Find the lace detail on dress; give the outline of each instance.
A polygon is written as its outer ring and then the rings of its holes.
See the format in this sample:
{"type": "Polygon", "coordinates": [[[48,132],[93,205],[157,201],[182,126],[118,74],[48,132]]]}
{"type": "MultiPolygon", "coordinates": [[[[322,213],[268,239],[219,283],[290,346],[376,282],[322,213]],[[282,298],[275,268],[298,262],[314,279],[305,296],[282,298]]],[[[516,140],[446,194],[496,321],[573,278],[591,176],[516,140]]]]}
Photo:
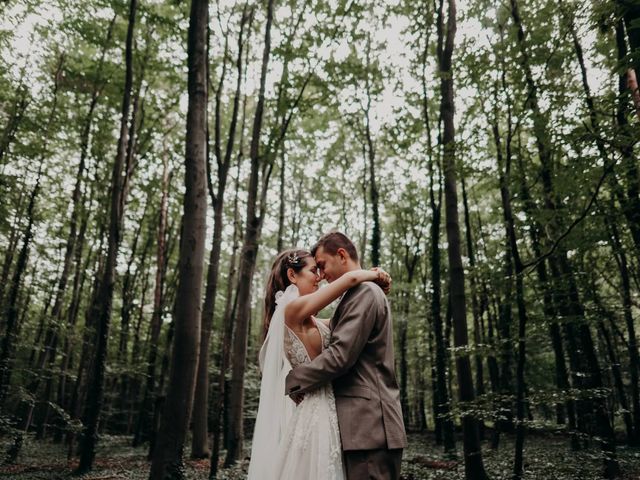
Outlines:
{"type": "MultiPolygon", "coordinates": [[[[275,478],[279,480],[298,480],[302,478],[314,480],[344,480],[345,476],[342,461],[342,452],[335,398],[331,382],[306,393],[303,401],[295,408],[293,416],[277,455],[278,459],[275,478]]],[[[304,344],[289,328],[285,328],[284,339],[284,350],[293,368],[311,361],[304,344]]],[[[320,321],[315,322],[321,336],[323,350],[328,347],[331,335],[329,327],[320,321]]]]}
{"type": "MultiPolygon", "coordinates": [[[[285,353],[293,369],[297,366],[311,361],[306,348],[300,339],[289,327],[285,327],[284,344],[285,353]]],[[[320,321],[314,321],[320,333],[322,340],[322,350],[328,347],[330,339],[330,330],[325,324],[320,321]]]]}
{"type": "Polygon", "coordinates": [[[299,365],[310,361],[307,351],[304,345],[301,341],[289,327],[285,327],[285,332],[284,345],[285,353],[292,367],[294,368],[299,365]]]}

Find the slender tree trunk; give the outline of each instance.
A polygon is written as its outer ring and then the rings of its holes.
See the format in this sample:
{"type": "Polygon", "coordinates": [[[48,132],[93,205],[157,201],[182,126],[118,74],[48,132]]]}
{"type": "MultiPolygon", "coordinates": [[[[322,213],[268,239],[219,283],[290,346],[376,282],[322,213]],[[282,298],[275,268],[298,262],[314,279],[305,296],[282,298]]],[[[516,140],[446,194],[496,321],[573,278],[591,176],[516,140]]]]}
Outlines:
{"type": "MultiPolygon", "coordinates": [[[[404,262],[407,274],[405,290],[401,293],[403,301],[402,306],[402,316],[399,323],[400,373],[400,384],[401,404],[405,426],[411,426],[408,392],[408,372],[409,368],[407,356],[408,344],[407,338],[408,332],[408,326],[410,319],[411,306],[410,297],[412,290],[412,284],[416,266],[419,258],[417,252],[418,245],[413,244],[410,252],[409,244],[406,244],[404,262]]],[[[420,239],[418,236],[417,242],[419,245],[420,239]]],[[[414,226],[412,222],[411,227],[414,226]]]]}
{"type": "MultiPolygon", "coordinates": [[[[622,71],[618,78],[618,99],[616,107],[616,125],[618,129],[618,148],[622,157],[622,169],[626,183],[626,195],[620,189],[616,189],[617,197],[621,204],[635,247],[636,258],[640,261],[640,203],[640,175],[632,147],[635,133],[634,127],[629,124],[627,116],[629,109],[629,100],[628,71],[622,71]]],[[[628,60],[627,56],[628,52],[625,37],[625,28],[621,18],[616,24],[616,41],[618,62],[623,63],[628,60]]]]}
{"type": "Polygon", "coordinates": [[[9,279],[13,263],[14,258],[17,252],[20,238],[19,220],[22,216],[22,206],[25,197],[24,182],[21,186],[18,200],[15,207],[13,223],[11,226],[11,231],[8,244],[6,248],[2,270],[0,277],[0,318],[2,323],[0,323],[0,333],[6,328],[4,315],[5,289],[9,283],[9,279]]]}
{"type": "MultiPolygon", "coordinates": [[[[447,384],[447,359],[445,339],[443,332],[442,311],[441,303],[442,297],[441,274],[441,252],[439,247],[442,206],[442,188],[438,188],[438,198],[436,202],[435,193],[435,174],[434,161],[435,153],[432,147],[431,132],[431,124],[429,116],[427,87],[426,80],[427,40],[424,47],[422,58],[422,107],[427,137],[429,180],[429,201],[432,218],[430,232],[430,268],[432,293],[431,297],[430,314],[432,322],[432,332],[435,345],[435,360],[432,365],[433,397],[433,406],[436,440],[436,444],[443,444],[445,452],[455,454],[455,440],[453,419],[451,415],[451,405],[449,391],[447,384]]],[[[439,30],[442,20],[442,1],[438,16],[439,30]]],[[[440,177],[438,182],[441,187],[442,169],[439,170],[440,177]]]]}
{"type": "Polygon", "coordinates": [[[523,454],[525,430],[524,417],[526,407],[524,370],[526,359],[526,326],[528,318],[525,304],[523,279],[524,267],[519,252],[511,203],[510,178],[512,154],[511,144],[512,140],[511,119],[511,109],[509,104],[508,113],[508,130],[504,157],[503,155],[499,132],[497,110],[493,124],[493,130],[497,153],[499,173],[499,179],[504,221],[508,246],[508,252],[515,268],[516,301],[518,312],[518,352],[516,374],[516,434],[513,479],[518,480],[522,478],[524,471],[524,459],[523,454]]]}
{"type": "MultiPolygon", "coordinates": [[[[154,416],[154,400],[158,393],[156,389],[157,381],[157,373],[156,368],[165,302],[164,294],[166,275],[167,251],[166,239],[169,180],[168,152],[163,152],[162,192],[161,196],[157,232],[155,281],[153,303],[153,311],[149,328],[149,344],[145,389],[140,407],[137,426],[133,442],[134,447],[144,441],[152,438],[152,420],[154,416]]],[[[150,448],[148,457],[151,457],[152,449],[150,448]]]]}
{"type": "MultiPolygon", "coordinates": [[[[67,323],[70,329],[74,329],[76,324],[79,310],[80,298],[88,264],[89,255],[87,255],[87,261],[83,262],[83,254],[85,243],[85,239],[88,220],[86,212],[84,212],[84,200],[82,218],[76,245],[74,262],[75,266],[74,278],[73,279],[71,300],[67,312],[67,323]]],[[[60,380],[58,392],[58,404],[68,411],[69,401],[67,390],[70,379],[68,373],[73,364],[72,357],[75,342],[73,336],[67,335],[64,342],[60,365],[60,380]]],[[[57,435],[60,436],[55,440],[60,441],[62,438],[62,430],[58,429],[57,435]]]]}
{"type": "MultiPolygon", "coordinates": [[[[158,432],[160,428],[160,420],[166,398],[166,391],[165,384],[169,369],[170,360],[172,356],[173,341],[175,326],[176,305],[175,301],[178,279],[179,281],[179,267],[178,267],[164,288],[163,301],[165,305],[172,305],[172,310],[171,315],[173,319],[169,324],[164,341],[165,344],[160,361],[156,360],[156,366],[159,362],[159,368],[155,373],[154,396],[150,401],[151,407],[151,413],[148,419],[148,434],[149,442],[148,459],[152,460],[153,454],[157,439],[158,432]]],[[[165,255],[164,274],[166,276],[168,258],[173,257],[173,253],[176,243],[172,234],[165,241],[167,248],[165,255]]],[[[181,215],[179,232],[183,232],[183,225],[184,219],[181,215]]],[[[182,238],[180,235],[180,243],[182,238]]],[[[162,349],[158,348],[158,352],[162,349]]]]}
{"type": "Polygon", "coordinates": [[[371,83],[369,69],[371,63],[370,56],[370,38],[368,35],[366,53],[367,63],[366,67],[367,69],[365,87],[367,100],[365,111],[365,127],[366,145],[369,176],[369,188],[372,213],[372,219],[371,256],[372,267],[380,265],[380,250],[381,236],[379,212],[379,194],[376,179],[376,154],[374,142],[371,130],[370,119],[372,95],[371,92],[371,83]]]}
{"type": "MultiPolygon", "coordinates": [[[[220,344],[221,353],[220,353],[217,395],[214,403],[213,418],[211,467],[209,476],[212,480],[216,478],[220,451],[223,416],[227,415],[224,407],[227,390],[227,383],[226,376],[230,362],[230,347],[233,336],[233,320],[237,307],[237,303],[234,299],[234,287],[236,283],[237,265],[237,254],[239,246],[241,226],[238,204],[238,198],[240,179],[240,168],[242,157],[242,148],[238,160],[237,173],[235,183],[234,210],[234,227],[232,252],[230,260],[230,269],[227,281],[226,301],[222,324],[223,335],[220,344]]],[[[244,129],[244,117],[243,119],[243,131],[244,129]]]]}
{"type": "Polygon", "coordinates": [[[285,203],[286,199],[285,194],[285,176],[286,158],[284,144],[281,151],[280,176],[280,183],[279,187],[280,197],[280,201],[278,219],[277,251],[279,252],[283,251],[284,224],[285,222],[285,203]]]}
{"type": "Polygon", "coordinates": [[[5,330],[1,344],[0,357],[0,406],[4,407],[4,403],[7,396],[12,371],[11,360],[18,329],[18,319],[19,315],[18,306],[18,298],[22,282],[22,278],[26,270],[33,233],[34,213],[35,203],[40,187],[41,166],[38,171],[38,175],[36,183],[30,195],[26,214],[27,216],[27,224],[23,238],[22,246],[19,252],[7,300],[7,305],[3,315],[5,330]]]}
{"type": "Polygon", "coordinates": [[[628,260],[621,241],[619,232],[615,222],[605,215],[605,222],[608,223],[611,240],[611,246],[619,268],[622,288],[621,292],[624,318],[627,329],[628,341],[627,341],[629,360],[629,368],[634,430],[634,436],[630,439],[632,445],[637,445],[640,441],[640,395],[639,374],[640,364],[634,318],[632,313],[633,309],[628,260]]]}
{"type": "Polygon", "coordinates": [[[24,275],[27,269],[28,259],[32,245],[36,203],[40,192],[41,182],[48,145],[48,136],[51,132],[51,126],[56,116],[57,111],[59,83],[61,78],[61,74],[65,59],[64,53],[59,58],[54,76],[52,95],[52,105],[43,130],[44,134],[44,142],[41,147],[42,153],[39,158],[35,184],[30,195],[26,213],[27,221],[22,246],[19,252],[11,281],[4,311],[0,312],[2,316],[5,327],[4,337],[0,345],[0,409],[4,406],[9,385],[9,379],[11,375],[11,359],[19,325],[19,295],[24,275]]]}
{"type": "MultiPolygon", "coordinates": [[[[549,324],[549,332],[555,360],[555,374],[556,384],[564,396],[570,387],[568,370],[566,364],[561,330],[557,318],[556,310],[553,303],[552,289],[545,262],[538,262],[535,268],[537,277],[543,293],[543,313],[549,324]]],[[[524,206],[524,210],[527,216],[533,224],[533,228],[529,229],[533,253],[537,259],[542,256],[542,248],[540,238],[541,225],[534,219],[533,212],[535,207],[527,186],[525,173],[521,153],[517,156],[520,172],[520,185],[519,192],[524,206]]],[[[580,448],[579,441],[576,431],[576,408],[575,401],[569,397],[564,404],[560,403],[556,404],[556,418],[558,424],[565,424],[565,406],[571,435],[571,446],[575,451],[580,448]]]]}
{"type": "MultiPolygon", "coordinates": [[[[104,42],[100,59],[96,73],[96,80],[94,84],[89,108],[85,118],[81,137],[80,158],[76,175],[76,180],[71,201],[71,211],[69,233],[66,244],[62,272],[59,279],[54,303],[51,314],[52,322],[50,326],[52,337],[58,337],[57,326],[60,320],[69,274],[71,270],[77,239],[78,220],[80,216],[83,179],[85,175],[86,161],[94,114],[100,92],[102,88],[101,79],[104,60],[111,39],[116,17],[114,16],[110,22],[106,38],[104,42]]],[[[50,348],[46,345],[45,352],[50,348]]],[[[42,364],[46,361],[45,355],[42,364]]]]}
{"type": "MultiPolygon", "coordinates": [[[[95,326],[97,320],[93,315],[93,305],[99,290],[100,282],[103,275],[104,267],[103,243],[105,226],[101,221],[98,238],[100,239],[98,248],[91,247],[96,253],[93,263],[93,269],[96,273],[94,277],[89,298],[89,304],[84,313],[85,319],[83,331],[82,345],[74,387],[69,407],[72,418],[79,420],[83,425],[86,421],[86,416],[82,409],[86,397],[89,379],[87,374],[90,370],[94,360],[93,349],[95,342],[96,331],[95,326]]],[[[73,448],[76,437],[75,432],[69,431],[65,441],[68,447],[68,459],[71,460],[72,456],[73,448]]],[[[87,261],[91,256],[89,254],[87,261]]]]}
{"type": "MultiPolygon", "coordinates": [[[[247,102],[246,94],[243,99],[242,118],[240,130],[239,149],[237,157],[233,214],[234,224],[232,253],[230,261],[230,267],[227,285],[225,308],[222,320],[222,326],[223,334],[220,346],[220,354],[217,396],[214,402],[212,434],[212,451],[209,478],[215,480],[217,474],[221,445],[221,433],[224,429],[224,438],[226,446],[229,418],[227,404],[227,374],[230,364],[230,355],[233,336],[233,320],[236,316],[237,304],[233,299],[238,297],[234,295],[236,283],[237,266],[237,257],[240,240],[240,234],[242,228],[239,210],[239,197],[241,165],[244,158],[244,149],[247,102]]],[[[250,35],[254,11],[253,8],[248,14],[248,30],[250,35]]],[[[245,66],[249,64],[249,47],[245,54],[245,66]]],[[[247,69],[245,67],[243,80],[246,84],[246,75],[247,69]]]]}
{"type": "MultiPolygon", "coordinates": [[[[369,212],[368,214],[369,205],[369,199],[367,195],[368,191],[367,171],[368,162],[365,144],[363,142],[362,147],[362,157],[365,165],[362,174],[361,186],[363,198],[363,226],[360,241],[360,246],[359,250],[361,259],[366,258],[368,232],[369,212]]],[[[300,212],[300,217],[302,217],[302,212],[300,212]]]]}
{"type": "Polygon", "coordinates": [[[237,313],[233,343],[232,363],[233,367],[230,389],[230,425],[229,446],[224,464],[228,467],[243,456],[243,417],[244,395],[244,378],[247,349],[248,331],[251,311],[251,288],[263,218],[257,211],[259,172],[263,170],[263,190],[268,184],[269,167],[261,164],[266,161],[260,154],[260,139],[262,127],[265,98],[265,86],[267,69],[271,50],[271,30],[274,8],[274,0],[268,0],[267,16],[258,100],[255,113],[252,134],[250,154],[251,165],[248,192],[244,240],[240,257],[237,297],[237,313]]]}
{"type": "MultiPolygon", "coordinates": [[[[143,307],[145,304],[150,275],[148,270],[144,272],[141,298],[137,314],[137,318],[133,333],[133,339],[130,359],[131,365],[138,365],[142,360],[140,352],[140,333],[142,321],[144,316],[143,307]]],[[[129,380],[128,391],[127,389],[128,410],[126,434],[130,435],[134,429],[134,421],[140,390],[140,381],[139,376],[132,375],[129,380]]],[[[137,430],[134,435],[138,435],[137,430]]]]}
{"type": "MultiPolygon", "coordinates": [[[[221,106],[220,98],[224,82],[224,75],[222,75],[216,95],[215,152],[218,176],[217,194],[213,194],[211,187],[210,194],[214,208],[214,229],[207,276],[207,286],[202,311],[200,354],[197,382],[194,403],[192,457],[197,458],[204,458],[209,456],[208,434],[209,386],[209,348],[211,332],[213,322],[220,264],[220,257],[222,241],[223,219],[226,186],[236,134],[236,130],[239,111],[242,79],[243,47],[243,39],[245,26],[248,20],[248,10],[245,3],[241,18],[238,45],[238,53],[236,61],[237,77],[236,86],[233,103],[233,108],[225,152],[223,157],[220,140],[221,118],[220,112],[221,106]]],[[[222,72],[227,72],[225,67],[222,72]]]]}
{"type": "MultiPolygon", "coordinates": [[[[598,318],[597,328],[604,342],[609,360],[613,381],[622,413],[622,417],[625,427],[628,445],[632,446],[634,442],[634,432],[633,421],[622,377],[621,364],[615,350],[614,344],[608,329],[606,327],[604,321],[598,318]]],[[[615,316],[605,308],[597,293],[595,283],[592,279],[589,292],[598,310],[598,314],[615,322],[615,316]]]]}
{"type": "MultiPolygon", "coordinates": [[[[154,239],[153,230],[155,226],[155,221],[148,221],[149,231],[144,234],[144,244],[140,253],[137,244],[146,216],[146,212],[149,205],[153,205],[152,199],[153,195],[149,194],[146,199],[144,211],[140,219],[133,246],[129,264],[123,280],[121,315],[121,328],[116,361],[117,365],[134,365],[129,363],[129,341],[131,334],[131,323],[137,309],[135,304],[134,297],[140,302],[146,292],[138,290],[138,280],[140,276],[146,277],[147,258],[152,247],[154,239]],[[135,259],[137,259],[135,271],[131,273],[131,267],[135,259]]],[[[113,380],[110,390],[119,392],[113,400],[115,404],[115,421],[113,427],[121,433],[127,433],[130,414],[128,409],[131,399],[129,391],[133,376],[130,370],[126,368],[121,376],[113,380]]],[[[143,277],[143,284],[147,283],[147,279],[143,277]]]]}
{"type": "MultiPolygon", "coordinates": [[[[524,72],[528,94],[527,107],[531,112],[533,119],[533,132],[535,137],[541,164],[541,175],[545,208],[550,212],[557,215],[557,205],[553,184],[553,169],[551,153],[551,144],[546,122],[538,103],[538,90],[532,75],[526,44],[526,39],[519,12],[517,0],[510,0],[512,18],[517,31],[517,41],[520,52],[520,62],[524,72]]],[[[568,303],[561,301],[558,305],[559,310],[566,310],[566,314],[578,319],[577,338],[571,332],[567,332],[568,341],[579,340],[588,374],[583,383],[590,388],[602,388],[602,378],[589,327],[584,321],[584,310],[580,302],[573,271],[567,258],[566,251],[562,250],[552,257],[552,269],[556,274],[556,288],[563,290],[560,294],[568,303]]],[[[616,459],[613,429],[608,418],[605,399],[599,398],[593,402],[596,418],[596,424],[601,440],[601,447],[604,453],[604,474],[607,479],[619,476],[619,466],[616,459]]],[[[554,217],[551,222],[550,231],[553,236],[559,236],[558,218],[554,217]]],[[[567,324],[567,329],[573,329],[572,325],[567,324]]]]}
{"type": "MultiPolygon", "coordinates": [[[[488,312],[488,323],[487,334],[488,344],[492,347],[487,359],[489,378],[491,389],[494,394],[499,394],[500,389],[499,378],[499,368],[497,358],[493,352],[497,351],[496,342],[495,324],[497,323],[496,319],[497,315],[489,307],[488,312]]],[[[494,432],[491,438],[491,448],[496,450],[499,446],[499,435],[495,434],[497,419],[494,423],[494,432]]]]}
{"type": "Polygon", "coordinates": [[[121,114],[120,131],[117,152],[112,171],[110,198],[110,212],[108,249],[103,276],[91,313],[97,318],[97,343],[95,349],[95,357],[88,394],[86,409],[86,421],[82,441],[80,462],[76,471],[79,475],[92,469],[95,456],[99,421],[104,397],[104,378],[106,367],[107,347],[115,282],[118,251],[122,236],[123,206],[123,183],[122,174],[125,162],[128,132],[128,122],[133,72],[133,38],[137,4],[137,0],[131,0],[130,4],[125,53],[126,72],[121,114]]]}
{"type": "MultiPolygon", "coordinates": [[[[468,345],[468,335],[466,315],[466,301],[464,285],[464,269],[462,265],[460,231],[458,216],[456,153],[455,147],[454,101],[452,58],[456,28],[456,7],[455,0],[448,0],[448,10],[446,26],[446,37],[444,37],[442,19],[439,26],[438,62],[441,79],[441,113],[443,121],[443,133],[442,137],[444,172],[444,187],[449,268],[451,308],[454,331],[454,343],[456,348],[465,349],[468,345]]],[[[462,416],[465,474],[467,479],[482,480],[488,478],[484,469],[476,419],[468,412],[463,412],[462,416]]],[[[456,356],[456,364],[460,401],[467,403],[473,402],[475,398],[470,360],[468,354],[460,352],[456,356]]]]}
{"type": "Polygon", "coordinates": [[[400,336],[399,334],[400,366],[399,371],[400,381],[401,407],[402,409],[404,422],[406,427],[410,426],[410,418],[408,394],[408,383],[407,336],[409,309],[409,305],[408,292],[404,292],[404,297],[403,318],[399,321],[400,336]]]}
{"type": "MultiPolygon", "coordinates": [[[[471,224],[466,186],[464,176],[461,176],[461,181],[463,200],[466,244],[470,267],[470,281],[473,319],[474,345],[477,350],[480,346],[481,340],[480,330],[481,316],[480,308],[477,291],[477,276],[475,256],[475,250],[471,228],[471,224]]],[[[478,397],[484,394],[484,381],[482,357],[479,351],[476,351],[474,358],[476,370],[476,393],[478,397]]],[[[479,431],[480,439],[484,438],[485,421],[479,420],[479,431]]]]}
{"type": "Polygon", "coordinates": [[[174,342],[166,402],[162,413],[161,424],[152,458],[150,480],[183,479],[184,475],[182,455],[189,422],[196,383],[200,338],[202,280],[205,244],[207,203],[206,198],[206,183],[207,63],[208,55],[207,48],[208,0],[192,0],[188,37],[188,84],[189,102],[187,116],[185,189],[183,223],[180,246],[179,282],[176,297],[174,342]]]}
{"type": "Polygon", "coordinates": [[[6,126],[0,139],[0,166],[3,166],[5,157],[15,139],[15,136],[20,125],[29,102],[27,98],[28,91],[25,87],[23,79],[22,78],[16,92],[16,98],[6,126]]]}

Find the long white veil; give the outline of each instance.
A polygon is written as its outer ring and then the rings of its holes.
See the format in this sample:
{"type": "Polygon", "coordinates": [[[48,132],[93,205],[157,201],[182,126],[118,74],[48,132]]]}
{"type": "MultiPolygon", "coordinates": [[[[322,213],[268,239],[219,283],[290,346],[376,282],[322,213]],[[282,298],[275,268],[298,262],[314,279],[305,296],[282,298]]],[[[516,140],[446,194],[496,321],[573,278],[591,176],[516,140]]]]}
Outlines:
{"type": "Polygon", "coordinates": [[[287,304],[299,296],[298,288],[292,284],[287,287],[284,292],[280,291],[276,293],[276,307],[271,319],[268,332],[259,354],[259,362],[262,374],[258,411],[254,430],[248,476],[249,480],[273,480],[276,458],[275,451],[282,439],[287,424],[291,418],[296,404],[285,394],[285,377],[292,368],[284,352],[284,336],[285,332],[284,315],[284,309],[287,304]]]}

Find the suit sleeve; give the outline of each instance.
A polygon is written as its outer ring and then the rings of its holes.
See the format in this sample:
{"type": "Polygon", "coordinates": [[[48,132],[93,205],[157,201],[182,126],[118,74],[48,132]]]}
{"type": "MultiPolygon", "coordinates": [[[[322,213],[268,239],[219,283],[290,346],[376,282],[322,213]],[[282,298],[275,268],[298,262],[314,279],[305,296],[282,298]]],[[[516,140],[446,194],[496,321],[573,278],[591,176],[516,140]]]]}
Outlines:
{"type": "Polygon", "coordinates": [[[328,347],[310,363],[298,366],[288,374],[286,381],[286,394],[299,393],[314,389],[344,374],[355,364],[366,344],[375,325],[380,307],[378,298],[371,285],[363,284],[363,288],[349,299],[348,303],[343,306],[337,323],[331,335],[331,341],[328,347]]]}

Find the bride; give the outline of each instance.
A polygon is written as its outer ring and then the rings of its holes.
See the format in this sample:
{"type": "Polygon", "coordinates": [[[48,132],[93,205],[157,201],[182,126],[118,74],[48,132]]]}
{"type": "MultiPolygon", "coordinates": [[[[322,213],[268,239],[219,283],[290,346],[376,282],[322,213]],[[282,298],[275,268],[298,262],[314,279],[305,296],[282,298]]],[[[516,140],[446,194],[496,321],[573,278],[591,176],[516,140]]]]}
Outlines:
{"type": "Polygon", "coordinates": [[[285,379],[288,372],[297,366],[311,361],[328,346],[330,337],[329,321],[315,318],[315,314],[351,288],[364,281],[375,281],[384,289],[389,287],[390,279],[387,273],[379,269],[351,271],[319,290],[318,284],[321,279],[316,262],[309,251],[292,249],[282,252],[276,257],[267,284],[264,305],[265,340],[260,351],[259,360],[262,376],[258,412],[254,432],[248,476],[248,480],[290,480],[297,479],[320,480],[341,480],[345,478],[342,460],[342,453],[334,395],[330,383],[307,394],[298,406],[285,394],[285,379]]]}

